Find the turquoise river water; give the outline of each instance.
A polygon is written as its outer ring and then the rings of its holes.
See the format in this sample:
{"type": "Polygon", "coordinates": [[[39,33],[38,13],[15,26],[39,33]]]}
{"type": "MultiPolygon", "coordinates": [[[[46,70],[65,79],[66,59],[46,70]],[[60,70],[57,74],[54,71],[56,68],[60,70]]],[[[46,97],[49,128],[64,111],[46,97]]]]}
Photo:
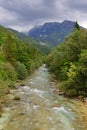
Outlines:
{"type": "Polygon", "coordinates": [[[20,86],[15,90],[11,93],[11,99],[15,94],[20,96],[21,100],[17,101],[13,101],[15,102],[14,104],[10,104],[9,107],[4,108],[4,111],[2,116],[0,119],[0,130],[87,130],[87,109],[83,104],[82,102],[71,99],[66,98],[63,96],[59,96],[58,94],[54,94],[53,91],[55,88],[56,84],[53,82],[52,82],[50,77],[51,77],[45,65],[42,65],[39,69],[34,72],[29,78],[26,84],[26,86],[20,86]]]}

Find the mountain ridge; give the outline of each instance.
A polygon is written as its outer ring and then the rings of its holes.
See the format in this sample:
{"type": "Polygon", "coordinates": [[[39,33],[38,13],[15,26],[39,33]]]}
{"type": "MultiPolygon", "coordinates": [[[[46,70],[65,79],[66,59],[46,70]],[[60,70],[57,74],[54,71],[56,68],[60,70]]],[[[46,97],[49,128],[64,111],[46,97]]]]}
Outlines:
{"type": "Polygon", "coordinates": [[[30,31],[26,34],[32,38],[41,42],[44,42],[48,44],[52,47],[54,47],[60,43],[64,41],[65,37],[70,34],[73,30],[75,23],[75,22],[67,20],[65,20],[61,23],[57,22],[51,22],[45,23],[43,24],[44,25],[36,26],[30,30],[30,31]]]}

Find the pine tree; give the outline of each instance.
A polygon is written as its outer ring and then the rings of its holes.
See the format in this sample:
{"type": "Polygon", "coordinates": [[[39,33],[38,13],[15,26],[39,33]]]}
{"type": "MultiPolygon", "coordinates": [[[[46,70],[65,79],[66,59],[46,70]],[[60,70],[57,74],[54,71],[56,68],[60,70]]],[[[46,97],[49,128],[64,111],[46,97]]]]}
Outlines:
{"type": "Polygon", "coordinates": [[[74,27],[78,30],[80,30],[80,27],[77,21],[76,20],[75,25],[74,27]]]}

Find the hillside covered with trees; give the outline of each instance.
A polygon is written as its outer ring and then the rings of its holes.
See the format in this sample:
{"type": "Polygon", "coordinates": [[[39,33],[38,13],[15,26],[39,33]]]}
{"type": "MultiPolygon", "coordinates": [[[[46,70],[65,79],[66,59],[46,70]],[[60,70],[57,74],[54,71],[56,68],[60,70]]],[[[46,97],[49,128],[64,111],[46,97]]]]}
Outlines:
{"type": "Polygon", "coordinates": [[[7,29],[1,26],[0,27],[0,96],[5,94],[5,92],[6,94],[9,87],[13,87],[15,81],[19,80],[23,80],[24,79],[36,68],[42,63],[42,58],[43,60],[42,56],[37,48],[33,45],[32,45],[31,41],[30,43],[26,43],[18,39],[15,34],[10,31],[7,29]]]}
{"type": "Polygon", "coordinates": [[[47,65],[49,69],[50,72],[54,74],[56,78],[59,82],[58,87],[60,90],[64,91],[65,95],[70,96],[70,97],[82,95],[83,96],[87,96],[87,30],[85,29],[75,28],[73,32],[67,37],[63,43],[56,47],[56,49],[52,51],[49,55],[47,59],[47,65]]]}
{"type": "Polygon", "coordinates": [[[9,29],[8,30],[15,34],[16,37],[22,41],[28,43],[26,44],[31,44],[37,47],[42,55],[46,55],[50,53],[51,51],[51,47],[49,45],[39,42],[41,41],[35,40],[32,38],[21,32],[15,31],[17,30],[9,29]]]}

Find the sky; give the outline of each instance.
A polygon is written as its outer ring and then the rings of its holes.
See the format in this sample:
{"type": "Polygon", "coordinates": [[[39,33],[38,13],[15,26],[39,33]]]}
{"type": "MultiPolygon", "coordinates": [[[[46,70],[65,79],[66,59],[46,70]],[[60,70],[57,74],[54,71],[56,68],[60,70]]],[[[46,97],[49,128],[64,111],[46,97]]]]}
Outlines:
{"type": "Polygon", "coordinates": [[[0,25],[2,25],[9,28],[12,28],[21,32],[28,31],[30,29],[35,26],[41,25],[46,22],[61,22],[65,20],[76,21],[78,21],[79,24],[84,27],[87,28],[87,0],[0,0],[0,25]]]}

